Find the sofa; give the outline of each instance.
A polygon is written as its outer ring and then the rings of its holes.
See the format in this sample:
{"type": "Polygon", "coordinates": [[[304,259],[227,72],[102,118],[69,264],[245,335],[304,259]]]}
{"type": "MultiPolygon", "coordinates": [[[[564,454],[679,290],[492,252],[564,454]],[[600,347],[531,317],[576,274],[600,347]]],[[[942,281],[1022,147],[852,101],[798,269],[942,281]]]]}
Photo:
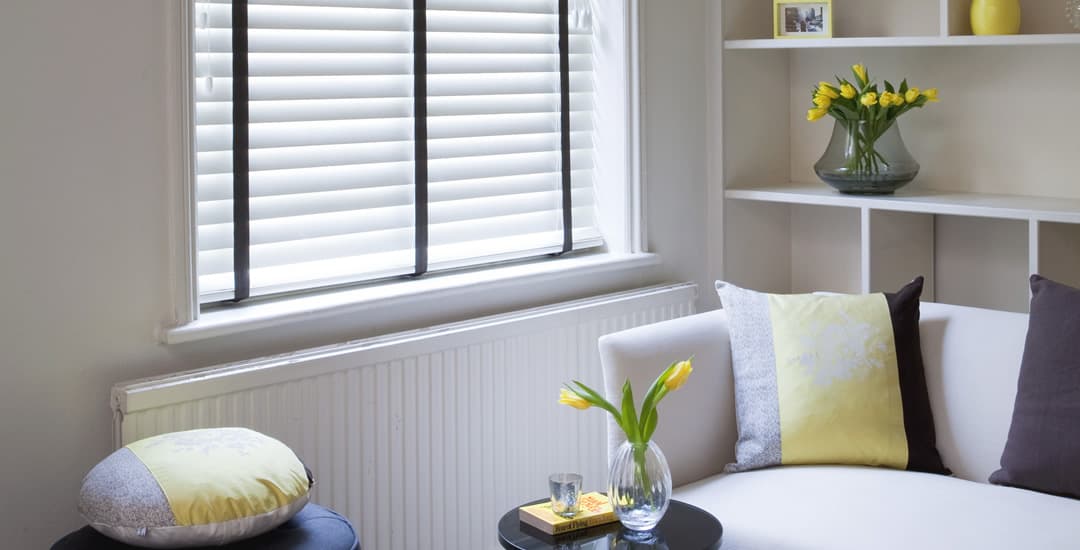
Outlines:
{"type": "MultiPolygon", "coordinates": [[[[919,331],[939,451],[952,476],[868,467],[823,465],[775,467],[740,473],[723,474],[724,466],[735,460],[736,425],[730,343],[724,310],[715,310],[607,335],[598,342],[607,396],[619,395],[623,381],[629,378],[635,388],[647,388],[662,367],[677,359],[694,356],[694,372],[684,387],[661,403],[659,422],[654,438],[668,459],[673,481],[673,498],[703,508],[718,518],[724,527],[722,549],[830,550],[953,549],[1080,549],[1080,501],[1027,490],[988,484],[987,479],[997,467],[1009,432],[1027,326],[1025,314],[923,302],[919,331]]],[[[608,420],[609,457],[623,438],[620,428],[608,420]]]]}

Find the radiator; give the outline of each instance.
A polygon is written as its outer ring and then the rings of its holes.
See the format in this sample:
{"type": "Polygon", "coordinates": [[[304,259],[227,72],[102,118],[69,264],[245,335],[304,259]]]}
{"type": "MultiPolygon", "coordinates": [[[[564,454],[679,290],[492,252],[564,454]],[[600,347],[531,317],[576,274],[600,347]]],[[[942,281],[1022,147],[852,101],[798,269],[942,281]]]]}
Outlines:
{"type": "Polygon", "coordinates": [[[577,411],[556,404],[560,384],[576,378],[594,387],[603,386],[596,341],[604,334],[694,313],[695,285],[687,283],[631,291],[177,374],[119,384],[112,391],[117,445],[161,433],[202,427],[245,426],[276,437],[292,447],[317,476],[313,500],[346,515],[359,530],[365,550],[416,549],[468,549],[497,547],[495,528],[498,518],[512,506],[547,495],[546,478],[551,472],[579,472],[585,477],[585,490],[602,490],[606,484],[606,444],[604,414],[599,410],[577,411]]]}

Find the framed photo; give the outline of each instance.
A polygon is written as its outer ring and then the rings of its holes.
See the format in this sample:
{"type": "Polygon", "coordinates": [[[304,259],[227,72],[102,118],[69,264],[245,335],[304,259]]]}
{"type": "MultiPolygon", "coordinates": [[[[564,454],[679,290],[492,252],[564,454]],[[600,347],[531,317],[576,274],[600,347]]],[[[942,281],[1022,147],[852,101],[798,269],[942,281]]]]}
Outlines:
{"type": "Polygon", "coordinates": [[[832,37],[832,0],[773,0],[774,8],[774,38],[827,38],[832,37]]]}

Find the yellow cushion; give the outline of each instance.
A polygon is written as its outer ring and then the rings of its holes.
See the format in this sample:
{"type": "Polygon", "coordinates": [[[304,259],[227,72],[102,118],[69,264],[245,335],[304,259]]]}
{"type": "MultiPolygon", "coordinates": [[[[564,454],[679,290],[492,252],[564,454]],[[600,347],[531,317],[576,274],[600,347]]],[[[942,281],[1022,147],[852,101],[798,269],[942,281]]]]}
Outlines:
{"type": "Polygon", "coordinates": [[[304,466],[289,448],[277,440],[245,428],[222,428],[169,433],[137,441],[127,446],[145,465],[166,495],[178,525],[198,525],[216,523],[268,513],[307,495],[309,486],[304,466]]]}
{"type": "Polygon", "coordinates": [[[923,367],[918,319],[923,280],[920,276],[896,292],[855,295],[767,294],[741,288],[721,281],[716,286],[728,318],[739,438],[736,448],[736,462],[725,467],[727,471],[736,472],[781,465],[812,464],[847,464],[877,466],[947,474],[935,444],[935,432],[923,367]]]}
{"type": "Polygon", "coordinates": [[[94,467],[84,480],[79,506],[80,511],[93,528],[110,537],[136,546],[156,548],[177,548],[226,544],[266,532],[287,521],[308,503],[311,482],[303,464],[287,446],[273,438],[245,428],[217,428],[163,434],[138,441],[118,450],[94,467]]]}

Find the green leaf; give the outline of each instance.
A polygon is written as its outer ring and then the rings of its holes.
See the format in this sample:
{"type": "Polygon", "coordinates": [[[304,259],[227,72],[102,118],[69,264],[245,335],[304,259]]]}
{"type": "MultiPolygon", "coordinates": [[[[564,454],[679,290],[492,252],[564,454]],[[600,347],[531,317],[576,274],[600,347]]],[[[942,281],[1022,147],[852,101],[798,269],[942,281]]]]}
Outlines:
{"type": "Polygon", "coordinates": [[[599,394],[587,386],[576,380],[571,382],[578,387],[576,388],[569,385],[566,387],[593,405],[601,408],[612,414],[615,418],[617,423],[624,429],[622,416],[614,406],[599,394]]]}
{"type": "Polygon", "coordinates": [[[644,421],[644,434],[643,441],[649,441],[651,438],[655,430],[658,423],[658,412],[654,409],[648,418],[644,421]]]}
{"type": "Polygon", "coordinates": [[[884,81],[886,91],[890,92],[891,93],[895,93],[895,90],[893,86],[890,82],[886,80],[885,83],[884,81]]]}
{"type": "Polygon", "coordinates": [[[908,85],[906,79],[904,79],[901,84],[899,90],[899,94],[904,95],[909,90],[908,85]]]}
{"type": "Polygon", "coordinates": [[[622,417],[624,421],[624,430],[629,440],[634,443],[640,442],[641,433],[639,428],[637,416],[635,410],[632,387],[628,378],[624,384],[622,389],[623,393],[622,406],[622,417]]]}
{"type": "Polygon", "coordinates": [[[679,361],[673,361],[653,382],[645,397],[641,410],[641,418],[644,420],[651,410],[655,407],[655,403],[658,402],[657,395],[663,387],[663,383],[669,376],[679,361]]]}

